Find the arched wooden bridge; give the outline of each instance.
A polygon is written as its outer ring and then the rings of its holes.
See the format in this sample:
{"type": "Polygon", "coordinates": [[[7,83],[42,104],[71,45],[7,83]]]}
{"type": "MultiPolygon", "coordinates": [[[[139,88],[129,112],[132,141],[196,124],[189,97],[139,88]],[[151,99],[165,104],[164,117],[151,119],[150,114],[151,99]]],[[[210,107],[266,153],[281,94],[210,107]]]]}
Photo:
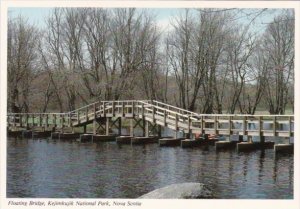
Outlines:
{"type": "Polygon", "coordinates": [[[156,128],[159,134],[161,126],[170,128],[175,131],[174,138],[176,138],[179,131],[185,134],[185,138],[193,138],[200,134],[229,135],[250,136],[257,136],[263,139],[266,136],[273,136],[290,138],[294,136],[294,115],[249,115],[227,114],[200,114],[153,100],[125,100],[121,101],[102,101],[96,102],[70,112],[62,113],[7,113],[7,124],[8,130],[14,130],[20,128],[31,129],[39,127],[45,130],[50,129],[54,131],[58,129],[62,132],[67,129],[72,131],[74,127],[84,127],[84,133],[86,133],[86,126],[93,123],[93,134],[97,134],[101,132],[109,136],[111,127],[116,127],[119,131],[121,135],[122,118],[130,119],[130,136],[134,135],[134,128],[138,126],[142,128],[144,137],[148,137],[151,129],[156,128]]]}

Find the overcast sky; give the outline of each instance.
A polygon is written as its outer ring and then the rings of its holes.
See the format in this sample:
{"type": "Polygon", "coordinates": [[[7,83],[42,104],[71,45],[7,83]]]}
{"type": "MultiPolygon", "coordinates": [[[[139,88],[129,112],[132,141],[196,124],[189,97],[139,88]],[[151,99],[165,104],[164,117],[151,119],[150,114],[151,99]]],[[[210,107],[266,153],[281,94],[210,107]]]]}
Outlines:
{"type": "MultiPolygon", "coordinates": [[[[45,25],[45,20],[53,8],[39,8],[35,7],[31,8],[27,7],[19,8],[21,7],[18,7],[14,8],[9,8],[8,12],[9,16],[14,17],[21,15],[24,17],[28,18],[29,23],[33,24],[39,27],[43,28],[47,25],[45,25]]],[[[167,30],[170,28],[169,25],[170,19],[173,19],[176,14],[181,13],[179,12],[183,10],[183,8],[155,8],[150,8],[152,9],[148,9],[153,13],[156,14],[157,23],[162,29],[167,30]]],[[[253,30],[259,31],[263,31],[263,29],[267,24],[273,20],[274,16],[275,16],[279,13],[281,9],[273,9],[266,13],[261,17],[256,19],[256,20],[253,25],[253,30]]],[[[247,14],[243,15],[244,14],[240,14],[244,16],[238,18],[240,22],[246,23],[250,21],[252,19],[248,17],[247,18],[247,14]]],[[[244,11],[247,13],[247,10],[244,11]]]]}
{"type": "MultiPolygon", "coordinates": [[[[28,18],[29,22],[39,26],[45,26],[44,21],[44,20],[49,14],[53,8],[9,8],[8,12],[10,13],[8,14],[14,17],[21,15],[28,18]]],[[[164,8],[162,9],[151,9],[157,16],[157,20],[162,22],[167,21],[180,10],[183,10],[181,9],[176,9],[172,8],[168,9],[169,8],[164,8]]]]}

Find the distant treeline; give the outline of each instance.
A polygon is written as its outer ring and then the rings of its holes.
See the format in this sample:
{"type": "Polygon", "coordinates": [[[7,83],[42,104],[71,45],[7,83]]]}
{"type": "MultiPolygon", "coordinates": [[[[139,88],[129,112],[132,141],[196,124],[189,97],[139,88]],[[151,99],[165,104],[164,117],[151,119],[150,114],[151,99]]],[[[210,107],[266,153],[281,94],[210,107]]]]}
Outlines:
{"type": "Polygon", "coordinates": [[[204,113],[241,113],[254,114],[259,109],[274,114],[284,114],[287,108],[294,109],[294,11],[290,9],[283,9],[269,22],[264,24],[260,32],[252,28],[257,18],[271,16],[269,9],[184,9],[170,20],[170,27],[161,28],[151,9],[55,8],[45,21],[47,27],[41,28],[31,24],[23,17],[9,17],[8,28],[8,112],[62,112],[72,110],[91,102],[103,100],[140,99],[152,99],[166,102],[193,111],[204,113]],[[240,21],[238,17],[245,15],[248,21],[240,21]]]}

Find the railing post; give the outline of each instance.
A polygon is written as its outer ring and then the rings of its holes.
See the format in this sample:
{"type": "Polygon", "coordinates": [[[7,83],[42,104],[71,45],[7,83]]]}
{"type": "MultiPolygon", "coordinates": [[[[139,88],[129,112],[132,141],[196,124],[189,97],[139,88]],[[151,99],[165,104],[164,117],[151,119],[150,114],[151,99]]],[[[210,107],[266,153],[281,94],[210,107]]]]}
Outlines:
{"type": "Polygon", "coordinates": [[[168,125],[167,124],[167,120],[166,122],[167,117],[167,113],[165,109],[164,110],[164,126],[168,125]]]}
{"type": "Polygon", "coordinates": [[[261,116],[259,116],[259,131],[260,143],[264,143],[265,142],[265,138],[262,132],[263,128],[263,121],[261,116]]]}
{"type": "Polygon", "coordinates": [[[96,105],[94,102],[93,109],[93,117],[94,115],[93,122],[93,134],[96,135],[96,105]]]}
{"type": "Polygon", "coordinates": [[[115,114],[115,101],[112,101],[112,115],[114,118],[115,114]]]}
{"type": "Polygon", "coordinates": [[[106,117],[105,102],[103,100],[103,117],[106,117]]]}
{"type": "Polygon", "coordinates": [[[189,114],[188,119],[188,135],[189,137],[187,138],[191,138],[191,119],[189,114]]]}
{"type": "Polygon", "coordinates": [[[22,117],[21,113],[19,117],[20,127],[22,127],[22,117]]]}
{"type": "Polygon", "coordinates": [[[261,137],[262,133],[261,135],[262,128],[262,124],[261,117],[260,115],[258,119],[259,119],[258,124],[259,124],[258,128],[260,129],[258,129],[259,133],[259,137],[261,137]]]}
{"type": "Polygon", "coordinates": [[[47,129],[48,127],[48,114],[46,114],[46,118],[45,125],[47,129]]]}
{"type": "Polygon", "coordinates": [[[32,125],[34,128],[35,124],[35,114],[32,114],[32,125]]]}
{"type": "Polygon", "coordinates": [[[33,126],[34,128],[34,114],[29,115],[30,118],[28,119],[31,119],[31,123],[30,123],[32,128],[33,126]]]}
{"type": "Polygon", "coordinates": [[[134,106],[135,102],[136,101],[132,101],[132,117],[134,117],[134,112],[135,104],[134,106]]]}
{"type": "Polygon", "coordinates": [[[144,105],[142,102],[141,109],[142,123],[143,136],[145,136],[145,130],[146,132],[145,127],[146,126],[145,122],[146,124],[145,119],[145,112],[144,105]]]}
{"type": "Polygon", "coordinates": [[[73,127],[72,126],[71,113],[70,114],[69,112],[69,127],[73,127]]]}
{"type": "Polygon", "coordinates": [[[156,107],[152,106],[152,118],[153,118],[152,122],[155,123],[155,115],[156,111],[155,113],[155,108],[156,107]]]}
{"type": "Polygon", "coordinates": [[[42,128],[44,132],[46,129],[46,115],[48,114],[43,114],[42,117],[42,128]]]}
{"type": "Polygon", "coordinates": [[[86,107],[86,123],[88,120],[88,107],[86,107]]]}
{"type": "Polygon", "coordinates": [[[217,134],[218,130],[218,116],[214,116],[214,134],[216,134],[217,136],[218,132],[217,134]]]}
{"type": "Polygon", "coordinates": [[[77,114],[77,124],[81,123],[80,122],[80,111],[78,109],[77,114]]]}
{"type": "Polygon", "coordinates": [[[292,131],[291,120],[291,116],[289,116],[289,140],[290,142],[290,137],[292,137],[292,131]]]}
{"type": "Polygon", "coordinates": [[[276,120],[276,116],[274,116],[273,119],[273,135],[275,138],[276,134],[276,125],[277,127],[276,122],[277,124],[276,120]]]}
{"type": "Polygon", "coordinates": [[[202,114],[201,119],[201,134],[205,134],[203,133],[205,130],[204,126],[205,126],[204,122],[204,118],[202,117],[204,117],[202,114]]]}
{"type": "Polygon", "coordinates": [[[53,114],[54,125],[55,129],[57,127],[56,118],[56,114],[53,114]]]}
{"type": "Polygon", "coordinates": [[[101,105],[102,103],[100,99],[98,102],[98,103],[99,116],[101,117],[101,105]]]}
{"type": "Polygon", "coordinates": [[[123,101],[122,103],[122,117],[126,116],[125,115],[125,106],[123,101]]]}
{"type": "Polygon", "coordinates": [[[232,134],[232,116],[229,116],[229,127],[228,125],[229,138],[232,134]]]}
{"type": "Polygon", "coordinates": [[[246,124],[247,120],[247,116],[243,116],[243,125],[242,129],[243,135],[244,137],[246,135],[247,123],[246,124]]]}
{"type": "Polygon", "coordinates": [[[142,111],[141,114],[143,118],[144,116],[144,104],[142,104],[142,111]]]}
{"type": "Polygon", "coordinates": [[[15,128],[16,126],[16,114],[13,114],[13,122],[15,128]]]}
{"type": "Polygon", "coordinates": [[[65,120],[64,116],[66,115],[62,114],[61,117],[61,123],[62,131],[63,133],[64,123],[64,118],[65,120]]]}
{"type": "Polygon", "coordinates": [[[42,127],[42,117],[40,113],[39,116],[39,126],[42,127]]]}

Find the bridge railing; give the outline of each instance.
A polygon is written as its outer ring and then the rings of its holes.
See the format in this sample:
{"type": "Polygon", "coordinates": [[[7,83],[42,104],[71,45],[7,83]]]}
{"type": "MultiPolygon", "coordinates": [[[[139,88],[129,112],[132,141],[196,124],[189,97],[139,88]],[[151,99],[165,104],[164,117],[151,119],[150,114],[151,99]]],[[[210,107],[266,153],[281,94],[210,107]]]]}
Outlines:
{"type": "Polygon", "coordinates": [[[209,115],[211,116],[204,115],[206,116],[201,116],[201,120],[192,122],[192,127],[196,130],[200,130],[199,132],[205,131],[207,133],[221,134],[230,135],[232,134],[264,136],[273,136],[292,137],[294,134],[294,115],[256,115],[252,116],[236,115],[209,115]]]}
{"type": "Polygon", "coordinates": [[[8,113],[7,116],[7,126],[22,127],[32,127],[36,126],[40,127],[45,126],[43,127],[55,126],[59,127],[68,126],[69,124],[69,119],[68,114],[64,113],[8,113]]]}
{"type": "Polygon", "coordinates": [[[152,120],[159,119],[163,120],[171,125],[171,127],[177,130],[180,129],[189,130],[200,133],[227,134],[231,135],[232,134],[237,133],[245,135],[270,136],[275,136],[290,137],[294,135],[294,115],[255,115],[233,114],[200,114],[189,111],[166,104],[156,101],[147,102],[148,106],[145,108],[145,112],[152,120]]]}
{"type": "Polygon", "coordinates": [[[199,114],[156,101],[146,100],[123,100],[119,101],[99,101],[66,113],[7,113],[7,126],[24,127],[42,126],[46,127],[51,126],[66,127],[79,126],[90,122],[96,118],[103,117],[125,117],[130,118],[135,116],[144,117],[148,120],[162,124],[176,130],[190,130],[196,133],[202,132],[218,134],[231,134],[235,133],[263,135],[282,136],[293,136],[294,132],[294,115],[252,115],[230,114],[199,114]]]}

